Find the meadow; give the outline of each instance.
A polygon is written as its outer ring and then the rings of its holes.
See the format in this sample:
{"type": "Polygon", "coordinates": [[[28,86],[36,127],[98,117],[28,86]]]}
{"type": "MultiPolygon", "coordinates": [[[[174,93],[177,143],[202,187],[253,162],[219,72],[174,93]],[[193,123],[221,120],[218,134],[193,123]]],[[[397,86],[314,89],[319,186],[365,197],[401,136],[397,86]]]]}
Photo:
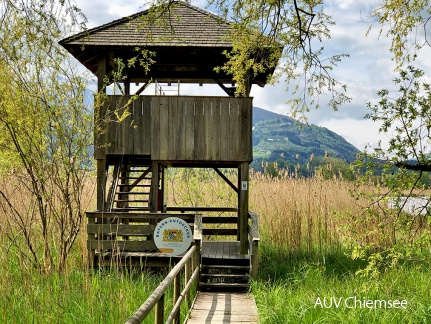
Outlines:
{"type": "MultiPolygon", "coordinates": [[[[260,266],[258,278],[252,282],[250,293],[255,296],[260,323],[431,323],[431,289],[429,285],[430,268],[428,263],[405,263],[371,277],[357,274],[358,270],[365,266],[364,261],[351,258],[345,231],[349,218],[344,215],[360,217],[365,203],[352,197],[349,192],[354,190],[354,183],[337,178],[326,180],[318,176],[307,179],[296,179],[287,175],[274,178],[252,173],[250,183],[250,210],[259,214],[261,240],[260,247],[260,266]],[[406,307],[395,308],[371,307],[363,306],[366,300],[391,301],[406,300],[406,307]]],[[[89,271],[86,265],[85,221],[68,261],[66,269],[61,272],[42,273],[24,263],[14,242],[7,239],[0,227],[0,323],[120,323],[125,321],[134,310],[142,304],[163,277],[163,273],[134,272],[119,272],[106,269],[89,271]]],[[[167,183],[169,192],[168,203],[192,206],[224,206],[235,203],[235,193],[211,171],[184,170],[170,174],[167,183]]],[[[94,206],[93,189],[88,188],[89,208],[94,206]]],[[[4,215],[0,213],[0,224],[7,222],[4,215]]],[[[153,322],[151,317],[145,323],[153,322]]]]}

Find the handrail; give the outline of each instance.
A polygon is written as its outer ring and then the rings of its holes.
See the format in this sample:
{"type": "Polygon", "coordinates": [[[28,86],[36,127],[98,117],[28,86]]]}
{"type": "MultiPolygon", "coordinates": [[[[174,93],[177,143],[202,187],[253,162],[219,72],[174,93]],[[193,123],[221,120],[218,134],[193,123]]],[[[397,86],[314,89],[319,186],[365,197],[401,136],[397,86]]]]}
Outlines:
{"type": "Polygon", "coordinates": [[[166,322],[167,323],[180,323],[180,318],[179,314],[180,306],[185,297],[187,302],[189,298],[189,292],[194,282],[199,279],[200,254],[200,250],[202,235],[202,228],[201,215],[195,215],[194,239],[195,243],[176,265],[148,298],[129,318],[124,324],[141,324],[143,321],[155,306],[156,308],[155,324],[161,324],[164,320],[164,316],[163,312],[164,308],[164,295],[169,285],[174,284],[174,296],[173,300],[174,306],[166,322]],[[180,276],[179,278],[180,271],[185,268],[185,273],[186,281],[184,289],[180,292],[180,276]],[[188,272],[191,263],[193,274],[190,276],[188,272]]]}

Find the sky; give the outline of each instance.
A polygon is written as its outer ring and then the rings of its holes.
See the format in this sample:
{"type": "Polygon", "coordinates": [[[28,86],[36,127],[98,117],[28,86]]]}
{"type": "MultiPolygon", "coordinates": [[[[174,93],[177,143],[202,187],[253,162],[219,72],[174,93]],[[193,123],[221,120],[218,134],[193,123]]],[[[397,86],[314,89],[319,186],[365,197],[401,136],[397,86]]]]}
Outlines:
{"type": "MultiPolygon", "coordinates": [[[[328,53],[347,53],[351,56],[343,60],[333,72],[334,77],[341,82],[347,84],[347,95],[352,98],[351,103],[343,104],[336,113],[324,104],[328,97],[321,97],[321,108],[311,111],[306,115],[310,123],[325,127],[344,137],[348,141],[362,151],[366,146],[375,147],[380,140],[385,147],[389,137],[378,132],[379,125],[370,120],[363,118],[367,112],[367,102],[375,103],[378,99],[376,92],[384,88],[395,89],[392,81],[396,75],[393,71],[394,67],[389,51],[390,41],[384,35],[380,35],[377,26],[366,36],[367,31],[371,24],[370,11],[379,4],[380,0],[325,0],[325,9],[337,24],[331,27],[331,39],[325,41],[321,44],[328,53]]],[[[92,28],[141,11],[145,0],[91,0],[76,0],[77,5],[88,18],[88,27],[92,28]]],[[[285,104],[289,98],[286,89],[286,84],[281,81],[274,85],[268,85],[263,88],[254,85],[251,92],[254,106],[260,107],[284,115],[289,114],[289,107],[285,104]]],[[[431,71],[431,49],[428,47],[422,50],[419,66],[426,71],[431,71]]],[[[205,0],[196,0],[191,3],[205,10],[205,0]]],[[[213,95],[225,95],[221,89],[217,89],[218,93],[213,95]]]]}

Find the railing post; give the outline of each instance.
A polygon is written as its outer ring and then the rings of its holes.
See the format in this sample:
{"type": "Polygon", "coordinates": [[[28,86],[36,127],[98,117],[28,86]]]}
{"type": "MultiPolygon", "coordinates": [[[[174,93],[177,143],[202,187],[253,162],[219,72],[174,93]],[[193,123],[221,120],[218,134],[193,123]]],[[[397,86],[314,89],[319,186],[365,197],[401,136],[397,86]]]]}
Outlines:
{"type": "MultiPolygon", "coordinates": [[[[95,268],[96,258],[96,254],[94,249],[91,249],[87,248],[88,250],[88,266],[90,269],[95,268]]],[[[87,212],[87,224],[91,224],[91,225],[95,224],[95,217],[91,216],[90,218],[87,212]]],[[[88,234],[88,229],[87,232],[87,239],[88,241],[96,239],[94,234],[88,234]]]]}
{"type": "MultiPolygon", "coordinates": [[[[186,284],[189,282],[191,275],[192,270],[193,272],[193,257],[186,262],[185,267],[185,282],[186,284]]],[[[185,296],[185,301],[188,309],[190,306],[190,292],[188,291],[185,296]]]]}
{"type": "MultiPolygon", "coordinates": [[[[181,272],[180,272],[175,276],[174,281],[173,302],[173,305],[175,305],[177,301],[180,296],[181,286],[180,288],[181,279],[180,274],[181,276],[181,272]]],[[[180,322],[180,311],[178,311],[175,315],[173,321],[174,324],[179,324],[180,322]]]]}
{"type": "MultiPolygon", "coordinates": [[[[195,215],[194,228],[194,243],[196,247],[195,252],[193,258],[193,267],[192,265],[193,272],[196,268],[200,268],[201,256],[202,232],[202,215],[198,214],[195,215]]],[[[198,285],[199,287],[200,278],[200,274],[199,272],[197,280],[198,285]]]]}
{"type": "Polygon", "coordinates": [[[164,300],[165,294],[162,294],[162,295],[157,303],[155,307],[155,324],[163,324],[164,322],[164,300]]]}

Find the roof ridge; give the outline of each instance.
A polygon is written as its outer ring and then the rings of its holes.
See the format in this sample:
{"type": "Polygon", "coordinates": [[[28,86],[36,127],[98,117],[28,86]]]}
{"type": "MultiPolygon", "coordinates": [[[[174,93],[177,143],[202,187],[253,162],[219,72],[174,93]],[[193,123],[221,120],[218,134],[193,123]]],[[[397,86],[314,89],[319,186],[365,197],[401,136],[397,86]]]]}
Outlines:
{"type": "MultiPolygon", "coordinates": [[[[104,29],[110,27],[132,20],[144,15],[148,14],[151,8],[146,9],[131,15],[120,18],[93,28],[88,29],[76,34],[70,36],[59,41],[60,44],[64,44],[68,42],[82,37],[83,36],[87,36],[94,33],[104,29]]],[[[175,0],[170,4],[178,4],[183,5],[191,9],[206,15],[214,19],[219,20],[229,25],[232,23],[224,18],[204,9],[202,9],[187,2],[182,0],[175,0]]]]}
{"type": "Polygon", "coordinates": [[[196,6],[192,5],[184,0],[176,0],[172,2],[175,3],[180,3],[185,5],[189,7],[189,8],[202,13],[218,20],[220,20],[228,24],[231,24],[232,22],[208,10],[200,8],[196,6]]]}

